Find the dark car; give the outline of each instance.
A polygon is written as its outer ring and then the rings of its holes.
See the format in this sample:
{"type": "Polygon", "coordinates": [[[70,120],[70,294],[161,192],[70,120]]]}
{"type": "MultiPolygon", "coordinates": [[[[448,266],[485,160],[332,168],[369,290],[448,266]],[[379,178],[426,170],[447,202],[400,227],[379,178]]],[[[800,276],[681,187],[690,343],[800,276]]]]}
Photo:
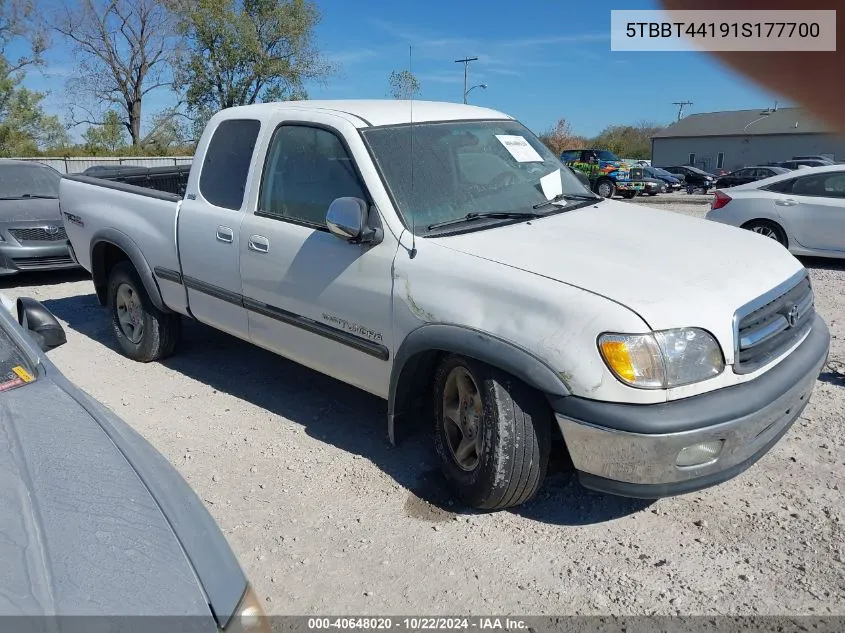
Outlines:
{"type": "Polygon", "coordinates": [[[644,167],[644,173],[646,177],[663,181],[666,185],[668,191],[675,191],[681,189],[683,185],[683,176],[676,176],[662,169],[648,166],[649,167],[644,167]]]}
{"type": "Polygon", "coordinates": [[[668,190],[666,183],[661,179],[649,177],[644,177],[642,180],[645,186],[642,192],[645,195],[654,196],[660,193],[666,193],[668,190]]]}
{"type": "Polygon", "coordinates": [[[715,187],[720,188],[727,188],[744,184],[767,178],[776,175],[786,173],[790,170],[783,167],[773,166],[755,166],[753,167],[746,167],[729,173],[720,177],[716,180],[715,187]]]}
{"type": "Polygon", "coordinates": [[[0,160],[0,275],[11,275],[23,271],[73,268],[77,266],[69,254],[66,235],[59,209],[58,194],[61,174],[52,168],[37,162],[9,160],[0,160]]]}
{"type": "Polygon", "coordinates": [[[825,157],[820,155],[801,155],[799,156],[793,156],[791,160],[796,160],[794,161],[803,160],[816,160],[821,161],[829,165],[836,164],[834,160],[825,157]]]}
{"type": "Polygon", "coordinates": [[[692,193],[694,189],[703,189],[705,193],[714,186],[716,178],[714,175],[693,166],[686,165],[680,166],[672,166],[662,168],[671,173],[683,176],[688,193],[692,193]]]}
{"type": "Polygon", "coordinates": [[[227,541],[202,502],[167,460],[111,411],[71,383],[48,359],[44,353],[67,342],[63,328],[44,306],[31,298],[3,299],[0,311],[0,518],[0,616],[58,616],[37,629],[21,621],[5,630],[105,631],[148,630],[267,632],[270,628],[262,608],[227,541]],[[151,624],[151,619],[136,616],[178,616],[178,622],[151,624]],[[77,616],[101,616],[97,621],[77,616]]]}

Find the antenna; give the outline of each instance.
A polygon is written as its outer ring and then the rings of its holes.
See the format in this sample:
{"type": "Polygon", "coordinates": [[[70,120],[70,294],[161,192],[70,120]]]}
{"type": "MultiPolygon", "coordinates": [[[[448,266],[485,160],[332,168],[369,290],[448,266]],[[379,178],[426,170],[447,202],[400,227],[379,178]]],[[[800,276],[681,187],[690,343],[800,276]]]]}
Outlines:
{"type": "Polygon", "coordinates": [[[679,102],[673,102],[673,104],[679,107],[677,120],[679,121],[682,117],[684,108],[687,105],[693,105],[693,102],[685,101],[679,102]]]}
{"type": "MultiPolygon", "coordinates": [[[[415,201],[414,188],[414,131],[413,104],[414,94],[411,90],[410,99],[410,160],[411,212],[411,249],[408,256],[412,259],[416,256],[417,252],[415,245],[415,210],[414,205],[415,201]]],[[[409,71],[413,77],[412,54],[412,46],[409,44],[409,71]]]]}

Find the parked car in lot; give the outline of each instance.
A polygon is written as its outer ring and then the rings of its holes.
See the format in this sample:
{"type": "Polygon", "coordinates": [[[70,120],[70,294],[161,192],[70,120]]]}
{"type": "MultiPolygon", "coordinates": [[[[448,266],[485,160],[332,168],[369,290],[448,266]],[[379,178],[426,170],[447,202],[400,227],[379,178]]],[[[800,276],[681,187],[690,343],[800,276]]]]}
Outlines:
{"type": "MultiPolygon", "coordinates": [[[[261,606],[225,538],[201,501],[167,460],[115,414],[70,382],[44,354],[67,342],[63,327],[41,303],[29,298],[3,298],[0,316],[0,493],[4,507],[0,515],[0,557],[4,571],[0,576],[0,616],[58,616],[41,630],[83,630],[83,620],[62,621],[73,616],[116,616],[109,630],[140,630],[145,620],[128,616],[193,616],[179,620],[180,631],[270,631],[261,606]]],[[[18,620],[14,630],[36,630],[18,620]]]]}
{"type": "Polygon", "coordinates": [[[642,180],[644,184],[643,195],[655,196],[659,193],[666,193],[668,190],[666,183],[661,179],[644,176],[642,180]]]}
{"type": "Polygon", "coordinates": [[[768,166],[756,166],[752,167],[745,167],[722,176],[717,179],[714,186],[720,188],[732,187],[738,185],[749,183],[776,175],[786,173],[791,171],[782,167],[768,166]]]}
{"type": "Polygon", "coordinates": [[[591,185],[591,190],[605,198],[611,198],[617,195],[631,199],[644,190],[645,186],[642,180],[644,167],[624,162],[612,152],[601,149],[589,148],[584,149],[564,150],[561,154],[560,159],[565,165],[586,175],[591,185]]]}
{"type": "Polygon", "coordinates": [[[706,193],[709,189],[713,187],[716,179],[714,175],[692,166],[684,165],[680,166],[673,166],[662,168],[671,173],[684,177],[684,183],[687,189],[701,189],[706,193]]]}
{"type": "Polygon", "coordinates": [[[644,167],[644,175],[649,178],[661,180],[665,183],[669,192],[673,192],[679,190],[683,187],[684,179],[683,175],[676,176],[667,171],[659,168],[649,167],[644,167]]]}
{"type": "Polygon", "coordinates": [[[775,240],[797,255],[812,255],[828,257],[845,257],[845,165],[832,165],[790,172],[745,185],[716,191],[707,219],[748,229],[775,240]]]}
{"type": "Polygon", "coordinates": [[[0,276],[35,270],[56,270],[77,267],[68,252],[67,239],[59,210],[58,192],[61,174],[53,168],[36,162],[0,159],[0,276]]]}
{"type": "Polygon", "coordinates": [[[272,103],[225,109],[211,118],[198,144],[184,199],[137,187],[76,176],[63,179],[59,195],[73,252],[92,277],[98,299],[107,307],[120,350],[141,362],[162,359],[176,350],[182,318],[190,317],[386,399],[388,436],[393,441],[412,417],[424,415],[432,429],[445,478],[466,503],[485,510],[515,506],[533,497],[543,481],[554,436],[562,440],[583,485],[608,493],[651,498],[684,493],[723,482],[749,467],[785,434],[806,404],[829,349],[829,332],[815,312],[807,270],[781,246],[744,231],[645,207],[632,214],[630,205],[592,195],[526,127],[502,112],[460,104],[415,101],[412,124],[406,105],[387,100],[272,103]],[[791,326],[769,337],[768,323],[789,314],[791,326]]]}
{"type": "Polygon", "coordinates": [[[795,170],[800,168],[826,166],[834,164],[831,161],[814,159],[794,159],[787,161],[781,161],[773,164],[774,165],[791,170],[795,170]]]}
{"type": "Polygon", "coordinates": [[[801,155],[799,156],[793,156],[791,160],[814,160],[824,162],[828,164],[837,164],[832,158],[820,155],[801,155]]]}

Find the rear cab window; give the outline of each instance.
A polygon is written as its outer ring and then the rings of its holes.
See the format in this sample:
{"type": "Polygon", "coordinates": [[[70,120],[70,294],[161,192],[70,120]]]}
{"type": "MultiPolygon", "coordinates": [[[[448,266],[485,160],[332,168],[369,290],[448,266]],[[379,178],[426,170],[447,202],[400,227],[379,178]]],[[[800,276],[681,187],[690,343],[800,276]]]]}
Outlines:
{"type": "Polygon", "coordinates": [[[229,119],[221,122],[215,130],[206,150],[199,181],[199,191],[206,201],[215,206],[233,210],[240,210],[243,204],[253,154],[260,129],[260,121],[253,119],[229,119]]]}

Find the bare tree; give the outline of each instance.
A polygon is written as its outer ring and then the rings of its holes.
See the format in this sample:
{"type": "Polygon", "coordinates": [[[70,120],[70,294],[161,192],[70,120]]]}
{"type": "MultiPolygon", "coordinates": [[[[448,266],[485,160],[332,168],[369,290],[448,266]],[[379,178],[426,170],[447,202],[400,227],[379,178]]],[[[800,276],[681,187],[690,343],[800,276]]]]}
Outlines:
{"type": "Polygon", "coordinates": [[[420,91],[420,85],[418,80],[414,74],[408,70],[392,71],[388,78],[388,82],[392,96],[396,99],[404,100],[411,99],[417,95],[420,91]]]}
{"type": "Polygon", "coordinates": [[[51,25],[72,44],[79,63],[79,73],[69,84],[69,91],[73,94],[87,97],[90,101],[72,103],[71,116],[74,124],[84,123],[102,126],[102,116],[111,108],[116,108],[134,146],[141,145],[142,102],[149,93],[159,88],[172,86],[172,64],[176,51],[175,18],[161,0],[67,0],[51,25]],[[80,109],[84,115],[78,116],[80,109]]]}
{"type": "Polygon", "coordinates": [[[28,66],[41,64],[42,56],[47,44],[47,40],[43,28],[36,23],[36,7],[32,0],[0,0],[0,55],[5,59],[6,65],[3,71],[7,74],[13,74],[28,66]],[[6,49],[10,42],[24,40],[28,48],[27,52],[16,59],[6,59],[6,49]]]}

